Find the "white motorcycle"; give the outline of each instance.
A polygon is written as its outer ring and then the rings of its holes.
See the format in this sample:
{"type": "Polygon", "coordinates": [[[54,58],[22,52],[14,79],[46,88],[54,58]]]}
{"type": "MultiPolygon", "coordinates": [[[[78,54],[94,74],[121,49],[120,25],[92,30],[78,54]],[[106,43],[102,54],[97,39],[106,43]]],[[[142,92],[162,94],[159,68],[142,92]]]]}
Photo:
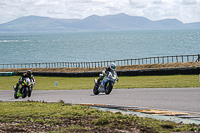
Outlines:
{"type": "Polygon", "coordinates": [[[33,88],[35,84],[35,80],[34,82],[32,78],[31,81],[30,79],[31,83],[30,89],[28,95],[28,97],[30,97],[32,93],[33,88]]]}
{"type": "Polygon", "coordinates": [[[117,80],[118,82],[118,77],[115,71],[114,73],[109,72],[109,74],[105,76],[103,75],[105,74],[100,74],[100,77],[97,81],[97,79],[94,80],[95,84],[93,91],[94,94],[97,95],[101,92],[106,94],[110,94],[113,88],[113,84],[114,85],[117,80]],[[103,79],[102,82],[100,79],[103,79]]]}

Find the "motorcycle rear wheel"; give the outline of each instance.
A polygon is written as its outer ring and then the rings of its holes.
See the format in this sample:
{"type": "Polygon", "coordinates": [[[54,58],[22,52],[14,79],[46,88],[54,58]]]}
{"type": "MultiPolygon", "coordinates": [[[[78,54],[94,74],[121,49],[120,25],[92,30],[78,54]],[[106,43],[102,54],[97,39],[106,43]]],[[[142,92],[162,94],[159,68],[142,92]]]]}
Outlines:
{"type": "Polygon", "coordinates": [[[105,93],[105,94],[109,95],[107,94],[110,94],[113,88],[113,83],[109,83],[108,85],[108,82],[106,82],[104,87],[105,93]]]}

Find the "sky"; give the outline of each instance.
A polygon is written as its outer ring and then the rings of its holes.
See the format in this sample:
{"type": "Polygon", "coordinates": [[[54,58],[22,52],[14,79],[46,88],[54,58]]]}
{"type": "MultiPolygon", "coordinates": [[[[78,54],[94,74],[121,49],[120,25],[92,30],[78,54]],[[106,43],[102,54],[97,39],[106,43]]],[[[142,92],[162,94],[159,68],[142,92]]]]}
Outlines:
{"type": "Polygon", "coordinates": [[[16,19],[21,17],[33,15],[38,16],[54,18],[65,19],[83,19],[94,14],[99,16],[119,14],[120,13],[124,13],[131,16],[140,16],[145,17],[153,21],[155,20],[168,19],[177,19],[183,23],[187,23],[200,22],[200,0],[0,0],[0,24],[8,22],[16,19]]]}

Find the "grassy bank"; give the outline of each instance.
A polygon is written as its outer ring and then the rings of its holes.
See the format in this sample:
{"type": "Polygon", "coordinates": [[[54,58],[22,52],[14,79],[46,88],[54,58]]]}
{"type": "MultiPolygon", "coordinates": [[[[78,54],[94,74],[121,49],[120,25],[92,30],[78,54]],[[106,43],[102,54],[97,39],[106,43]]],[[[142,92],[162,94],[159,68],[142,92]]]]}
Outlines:
{"type": "MultiPolygon", "coordinates": [[[[105,69],[105,67],[101,67],[85,68],[72,68],[65,67],[61,68],[14,68],[4,69],[0,69],[0,72],[27,72],[25,71],[30,70],[34,72],[67,72],[65,73],[74,72],[94,72],[98,71],[100,72],[105,69]]],[[[200,66],[200,62],[177,62],[179,63],[174,63],[156,64],[152,64],[134,65],[116,66],[116,70],[130,70],[147,69],[151,69],[168,68],[186,67],[193,67],[200,66]]]]}
{"type": "MultiPolygon", "coordinates": [[[[168,76],[143,76],[119,77],[119,82],[115,82],[114,88],[164,88],[185,87],[200,87],[199,79],[199,75],[173,75],[168,76]]],[[[34,89],[37,90],[64,90],[85,89],[93,89],[94,83],[94,77],[74,78],[76,77],[51,77],[35,76],[36,82],[34,89]],[[58,86],[55,86],[55,81],[58,81],[58,86]]],[[[0,77],[0,90],[12,90],[12,86],[14,85],[18,82],[19,76],[12,76],[8,77],[0,77]]]]}
{"type": "Polygon", "coordinates": [[[74,106],[63,104],[62,102],[58,103],[50,103],[32,102],[0,102],[0,132],[49,132],[53,133],[64,132],[150,132],[148,133],[155,132],[153,133],[160,132],[185,131],[199,131],[200,129],[199,125],[190,125],[178,124],[170,122],[166,122],[153,119],[136,117],[138,116],[123,115],[119,112],[115,113],[108,112],[104,112],[84,106],[74,106]]]}

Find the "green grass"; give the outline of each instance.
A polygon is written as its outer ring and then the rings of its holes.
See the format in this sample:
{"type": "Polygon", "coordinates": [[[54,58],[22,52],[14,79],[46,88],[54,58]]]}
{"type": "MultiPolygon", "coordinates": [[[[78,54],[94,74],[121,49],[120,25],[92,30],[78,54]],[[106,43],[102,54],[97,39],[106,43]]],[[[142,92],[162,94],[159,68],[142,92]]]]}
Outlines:
{"type": "Polygon", "coordinates": [[[126,77],[120,77],[120,82],[116,84],[115,88],[169,88],[186,87],[200,87],[199,78],[199,76],[197,75],[171,75],[169,76],[144,76],[126,77]]]}
{"type": "Polygon", "coordinates": [[[134,128],[138,128],[144,131],[149,132],[164,132],[179,131],[183,131],[200,130],[200,127],[194,124],[190,125],[178,124],[170,122],[161,121],[153,119],[148,118],[144,118],[130,115],[123,115],[119,112],[114,113],[108,112],[103,112],[99,110],[91,108],[87,106],[73,106],[62,103],[54,103],[32,102],[28,101],[26,102],[0,102],[0,121],[1,125],[4,124],[7,126],[0,126],[0,131],[7,131],[11,132],[12,130],[16,131],[16,129],[22,130],[22,129],[26,132],[32,130],[36,132],[41,132],[45,130],[47,131],[56,132],[103,132],[108,131],[106,132],[111,132],[115,129],[123,130],[131,132],[134,128]]]}
{"type": "MultiPolygon", "coordinates": [[[[131,77],[125,76],[119,77],[119,82],[115,82],[114,88],[164,88],[185,87],[200,87],[199,79],[199,75],[173,75],[168,76],[129,76],[131,77]]],[[[83,77],[79,78],[73,77],[53,77],[35,76],[36,82],[34,89],[35,90],[64,90],[85,89],[93,89],[94,85],[94,79],[98,77],[83,77]],[[55,81],[58,81],[58,86],[55,86],[55,81]]],[[[0,90],[12,90],[12,86],[17,84],[16,83],[18,82],[19,76],[11,76],[3,77],[4,76],[0,77],[0,90]]]]}

